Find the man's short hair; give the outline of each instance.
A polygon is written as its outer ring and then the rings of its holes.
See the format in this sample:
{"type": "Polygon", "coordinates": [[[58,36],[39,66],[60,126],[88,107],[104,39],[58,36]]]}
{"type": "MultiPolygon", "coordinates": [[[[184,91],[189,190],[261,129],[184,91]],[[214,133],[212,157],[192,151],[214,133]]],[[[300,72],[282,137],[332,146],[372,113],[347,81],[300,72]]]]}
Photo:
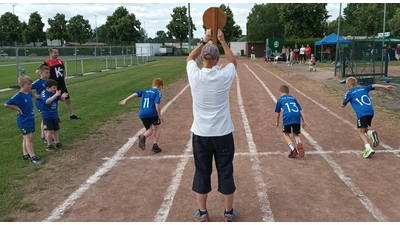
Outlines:
{"type": "Polygon", "coordinates": [[[205,44],[207,45],[203,46],[201,53],[202,58],[207,60],[212,59],[216,59],[219,55],[219,51],[217,46],[213,44],[205,44]]]}

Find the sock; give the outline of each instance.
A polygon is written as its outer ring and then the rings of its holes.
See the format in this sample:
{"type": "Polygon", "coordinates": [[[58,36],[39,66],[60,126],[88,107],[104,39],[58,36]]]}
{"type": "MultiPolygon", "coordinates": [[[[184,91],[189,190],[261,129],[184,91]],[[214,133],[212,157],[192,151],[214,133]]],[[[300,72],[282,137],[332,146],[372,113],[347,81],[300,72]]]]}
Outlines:
{"type": "Polygon", "coordinates": [[[371,134],[373,132],[371,131],[373,130],[368,130],[367,133],[368,138],[371,134]]]}
{"type": "Polygon", "coordinates": [[[154,142],[153,147],[157,147],[158,145],[159,144],[155,143],[154,142]]]}
{"type": "Polygon", "coordinates": [[[292,142],[288,144],[291,150],[293,151],[295,148],[294,144],[292,142]]]}
{"type": "Polygon", "coordinates": [[[225,211],[224,215],[225,214],[232,214],[233,212],[233,208],[229,211],[225,211]]]}
{"type": "Polygon", "coordinates": [[[370,144],[365,144],[365,149],[367,149],[371,148],[370,144]]]}
{"type": "Polygon", "coordinates": [[[207,209],[205,212],[204,212],[199,209],[200,215],[201,216],[208,213],[207,209]]]}
{"type": "Polygon", "coordinates": [[[296,144],[302,143],[301,142],[301,140],[299,138],[297,141],[296,139],[296,144]]]}

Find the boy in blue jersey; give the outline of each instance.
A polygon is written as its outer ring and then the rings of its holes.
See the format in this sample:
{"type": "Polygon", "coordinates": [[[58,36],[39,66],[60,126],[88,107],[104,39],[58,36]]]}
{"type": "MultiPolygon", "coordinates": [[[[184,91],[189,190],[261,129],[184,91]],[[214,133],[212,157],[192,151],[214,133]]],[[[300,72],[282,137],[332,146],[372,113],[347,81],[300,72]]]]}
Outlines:
{"type": "MultiPolygon", "coordinates": [[[[40,112],[41,112],[44,104],[41,98],[41,95],[42,91],[46,89],[45,84],[46,80],[49,78],[50,74],[50,68],[45,65],[41,65],[38,69],[38,71],[39,79],[33,82],[32,86],[32,90],[36,90],[36,106],[39,111],[40,112]]],[[[43,124],[43,120],[42,119],[41,126],[41,140],[46,142],[45,132],[44,131],[43,124]]]]}
{"type": "Polygon", "coordinates": [[[300,157],[304,157],[305,153],[300,137],[301,123],[305,129],[308,125],[304,117],[301,106],[293,96],[289,95],[289,87],[286,85],[282,85],[279,89],[281,96],[277,101],[275,111],[277,113],[276,122],[276,127],[279,127],[280,115],[281,110],[284,112],[282,117],[283,123],[282,130],[284,134],[284,137],[290,149],[289,158],[294,158],[299,154],[300,157]],[[297,150],[291,139],[290,135],[292,132],[297,145],[297,150]]]}
{"type": "Polygon", "coordinates": [[[52,79],[48,79],[45,83],[46,89],[42,91],[41,96],[44,105],[42,109],[42,115],[43,123],[47,141],[47,146],[46,151],[53,151],[57,149],[61,149],[62,145],[59,140],[59,136],[58,131],[60,128],[59,124],[58,105],[58,101],[65,101],[65,98],[68,97],[68,93],[65,92],[61,94],[61,90],[57,90],[58,82],[52,79]],[[54,137],[55,147],[52,144],[52,139],[54,137]]]}
{"type": "Polygon", "coordinates": [[[160,104],[162,96],[161,90],[163,87],[163,82],[161,78],[157,78],[152,81],[152,88],[145,90],[139,91],[129,96],[125,99],[119,102],[120,105],[125,105],[127,101],[128,101],[137,97],[141,97],[142,99],[139,114],[139,118],[141,119],[144,126],[146,130],[143,134],[139,135],[139,147],[141,150],[145,150],[145,146],[146,138],[150,137],[154,132],[154,138],[152,150],[155,153],[159,153],[163,150],[158,146],[158,142],[160,135],[161,129],[159,125],[164,122],[163,118],[161,114],[161,108],[160,104]]]}
{"type": "Polygon", "coordinates": [[[373,144],[373,147],[377,147],[379,145],[379,141],[377,132],[373,130],[368,130],[368,126],[371,126],[372,119],[374,115],[374,110],[371,101],[369,97],[369,91],[373,90],[376,88],[383,88],[386,90],[391,91],[395,90],[395,87],[390,85],[373,84],[366,86],[360,87],[356,87],[356,80],[353,76],[346,79],[347,88],[350,90],[346,94],[342,104],[343,109],[349,101],[357,117],[357,127],[358,133],[361,139],[365,146],[365,149],[363,155],[364,158],[369,158],[375,153],[374,151],[368,142],[367,135],[373,144]]]}
{"type": "Polygon", "coordinates": [[[27,76],[20,76],[18,82],[20,87],[20,91],[16,94],[3,105],[6,107],[18,111],[17,120],[18,127],[21,131],[23,136],[23,140],[22,144],[23,148],[23,160],[28,160],[35,164],[42,164],[43,162],[40,157],[35,155],[33,147],[33,137],[32,133],[35,131],[34,108],[32,100],[31,87],[32,89],[32,79],[27,76]]]}

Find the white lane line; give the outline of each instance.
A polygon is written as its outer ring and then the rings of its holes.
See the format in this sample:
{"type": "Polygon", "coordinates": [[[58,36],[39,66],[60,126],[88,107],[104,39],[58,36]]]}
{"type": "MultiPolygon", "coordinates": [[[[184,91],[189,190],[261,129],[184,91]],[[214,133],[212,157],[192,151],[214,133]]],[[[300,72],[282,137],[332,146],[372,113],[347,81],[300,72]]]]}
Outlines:
{"type": "Polygon", "coordinates": [[[239,108],[241,113],[245,131],[246,136],[251,156],[252,169],[253,169],[255,175],[255,179],[257,186],[257,191],[260,205],[260,209],[262,213],[262,220],[265,222],[274,222],[274,219],[267,193],[266,184],[264,181],[261,171],[262,171],[260,165],[258,157],[257,152],[256,144],[254,142],[251,130],[246,113],[244,109],[243,100],[241,95],[239,78],[237,74],[236,78],[237,86],[237,92],[238,102],[239,108]]]}
{"type": "Polygon", "coordinates": [[[186,148],[178,165],[174,173],[174,178],[172,179],[169,187],[165,194],[163,202],[155,217],[154,222],[165,222],[167,218],[177,191],[180,185],[183,172],[190,157],[192,157],[191,153],[192,151],[192,139],[191,137],[186,146],[186,148]]]}
{"type": "MultiPolygon", "coordinates": [[[[357,128],[355,128],[355,123],[352,123],[335,113],[323,105],[316,101],[299,90],[289,83],[272,72],[264,68],[258,64],[257,64],[259,67],[275,76],[275,77],[279,79],[288,85],[302,95],[329,113],[340,120],[341,121],[347,124],[353,128],[353,129],[357,130],[357,128]]],[[[380,146],[381,146],[388,150],[393,149],[393,148],[387,145],[382,142],[380,142],[380,146]]]]}
{"type": "MultiPolygon", "coordinates": [[[[359,200],[364,206],[374,217],[377,221],[382,222],[386,222],[387,220],[386,216],[380,211],[378,207],[376,207],[372,201],[362,192],[358,186],[351,181],[350,177],[346,176],[343,170],[330,156],[325,154],[320,154],[324,159],[331,167],[341,180],[348,186],[355,196],[357,196],[359,200]]],[[[323,148],[304,130],[302,130],[303,136],[307,138],[311,145],[319,152],[324,152],[323,148]]],[[[276,104],[277,100],[274,96],[265,85],[251,69],[245,64],[245,65],[250,72],[263,84],[264,88],[268,89],[267,92],[272,94],[270,96],[276,104]]],[[[282,79],[280,79],[288,84],[290,84],[282,79]]]]}
{"type": "MultiPolygon", "coordinates": [[[[158,155],[152,156],[139,156],[123,157],[119,160],[155,160],[172,159],[191,158],[194,156],[190,155],[184,155],[168,155],[156,156],[158,155]]],[[[335,150],[330,151],[324,150],[323,152],[315,151],[307,151],[306,155],[324,155],[322,154],[328,155],[332,154],[333,155],[338,155],[353,154],[361,157],[363,151],[361,150],[351,150],[333,151],[335,150]]],[[[237,152],[235,153],[235,157],[244,156],[250,156],[255,155],[262,156],[287,155],[287,151],[285,150],[281,150],[283,151],[267,152],[258,152],[254,153],[248,152],[237,152]]],[[[381,153],[379,154],[388,153],[394,154],[399,157],[400,157],[400,149],[396,149],[398,150],[377,150],[375,151],[381,153]]],[[[111,158],[107,157],[106,157],[102,159],[104,160],[108,160],[111,158]]],[[[366,160],[361,158],[360,158],[360,160],[366,160]]]]}
{"type": "MultiPolygon", "coordinates": [[[[90,187],[93,183],[94,184],[105,174],[113,167],[115,166],[118,161],[122,159],[122,158],[126,153],[132,146],[137,139],[138,136],[146,130],[143,128],[136,133],[134,137],[130,138],[128,142],[118,149],[111,159],[103,163],[103,165],[98,168],[95,173],[91,176],[75,191],[62,203],[55,208],[52,212],[50,216],[42,222],[51,222],[56,220],[60,218],[68,208],[74,204],[76,200],[80,198],[90,187]]],[[[163,107],[161,111],[164,113],[169,107],[189,86],[188,83],[178,94],[163,107]]]]}

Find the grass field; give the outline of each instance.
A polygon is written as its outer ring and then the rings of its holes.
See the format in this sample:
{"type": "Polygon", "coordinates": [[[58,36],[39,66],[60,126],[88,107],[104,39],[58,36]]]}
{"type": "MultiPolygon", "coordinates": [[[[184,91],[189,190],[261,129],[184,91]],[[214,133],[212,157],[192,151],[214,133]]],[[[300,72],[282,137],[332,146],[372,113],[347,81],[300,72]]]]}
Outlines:
{"type": "MultiPolygon", "coordinates": [[[[59,109],[60,120],[66,121],[60,124],[60,139],[63,145],[67,146],[86,138],[89,134],[94,133],[106,122],[117,116],[132,110],[132,107],[119,107],[118,102],[136,91],[150,88],[152,79],[159,77],[163,79],[165,86],[184,76],[186,64],[184,59],[172,59],[168,60],[160,60],[125,68],[103,72],[67,80],[67,86],[70,93],[76,115],[80,116],[83,120],[70,122],[64,103],[60,102],[59,109]]],[[[24,197],[35,191],[35,187],[28,191],[23,191],[23,184],[26,180],[34,179],[38,173],[50,173],[41,167],[22,160],[21,133],[17,128],[15,111],[0,106],[0,122],[1,126],[0,133],[0,201],[0,221],[14,221],[9,215],[16,211],[31,211],[36,209],[35,204],[21,200],[24,197]]],[[[34,132],[34,152],[47,163],[52,163],[52,157],[60,157],[58,152],[45,152],[45,144],[39,140],[40,134],[40,114],[36,111],[35,117],[36,121],[36,132],[34,132]]],[[[4,103],[20,90],[14,90],[0,93],[0,102],[4,103]]],[[[134,110],[139,110],[140,99],[132,102],[134,110]]],[[[8,83],[8,79],[0,75],[0,84],[8,83]]],[[[86,70],[92,70],[91,66],[85,67],[86,70]]],[[[33,64],[32,70],[38,65],[33,64]]]]}
{"type": "MultiPolygon", "coordinates": [[[[72,59],[68,60],[64,60],[66,67],[67,75],[82,74],[82,68],[84,74],[95,70],[104,70],[108,68],[112,68],[121,67],[129,65],[136,65],[144,62],[143,59],[134,57],[126,56],[112,56],[114,57],[102,58],[101,57],[95,58],[84,58],[76,60],[72,59]]],[[[15,60],[9,59],[5,61],[0,61],[0,89],[7,88],[13,85],[17,85],[17,69],[15,60]]],[[[25,68],[25,73],[33,79],[35,80],[38,78],[35,72],[38,67],[43,63],[43,60],[37,59],[31,59],[27,61],[20,59],[19,64],[25,68]]]]}

